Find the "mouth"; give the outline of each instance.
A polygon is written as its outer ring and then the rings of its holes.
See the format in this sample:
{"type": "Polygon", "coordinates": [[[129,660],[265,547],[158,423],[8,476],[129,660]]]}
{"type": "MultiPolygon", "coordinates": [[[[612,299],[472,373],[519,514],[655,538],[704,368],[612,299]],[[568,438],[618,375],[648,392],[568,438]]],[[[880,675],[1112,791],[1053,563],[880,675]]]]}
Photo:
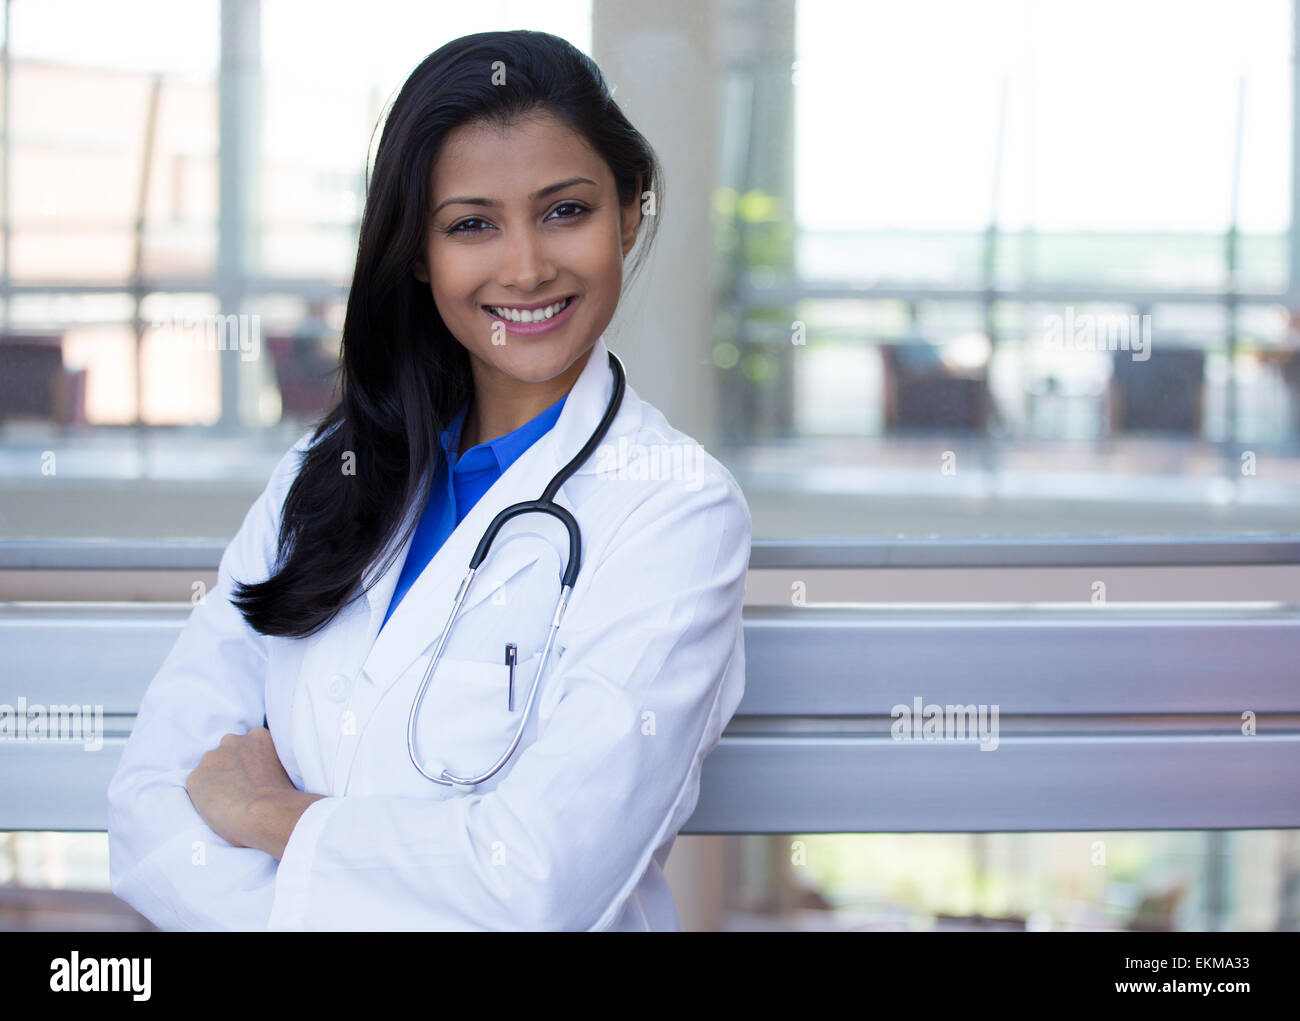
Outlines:
{"type": "Polygon", "coordinates": [[[506,306],[480,306],[495,323],[503,324],[507,332],[522,335],[535,335],[556,329],[571,317],[572,309],[580,299],[580,295],[569,295],[559,301],[539,309],[525,311],[512,309],[506,306]]]}

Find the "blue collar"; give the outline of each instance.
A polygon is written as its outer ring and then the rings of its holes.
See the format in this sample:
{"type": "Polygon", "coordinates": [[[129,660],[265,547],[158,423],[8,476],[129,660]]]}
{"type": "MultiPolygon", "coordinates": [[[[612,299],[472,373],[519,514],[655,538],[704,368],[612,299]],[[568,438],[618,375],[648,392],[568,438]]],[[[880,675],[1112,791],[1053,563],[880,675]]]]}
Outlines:
{"type": "Polygon", "coordinates": [[[440,439],[444,452],[452,471],[459,473],[492,470],[503,472],[520,456],[555,425],[567,398],[567,394],[536,417],[508,434],[470,448],[457,460],[456,453],[469,404],[465,403],[447,428],[442,431],[440,439]]]}

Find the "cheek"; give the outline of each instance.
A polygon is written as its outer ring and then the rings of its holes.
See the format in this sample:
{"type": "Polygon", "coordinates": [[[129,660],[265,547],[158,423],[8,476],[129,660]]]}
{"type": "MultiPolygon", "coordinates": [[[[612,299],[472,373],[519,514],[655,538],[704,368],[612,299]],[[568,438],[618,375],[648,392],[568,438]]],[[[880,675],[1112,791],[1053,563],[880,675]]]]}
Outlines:
{"type": "Polygon", "coordinates": [[[484,246],[439,237],[428,247],[427,262],[440,286],[444,290],[456,289],[477,270],[481,268],[485,260],[484,246]]]}
{"type": "Polygon", "coordinates": [[[617,300],[617,293],[621,285],[623,273],[623,257],[620,248],[614,247],[603,255],[604,256],[594,270],[593,275],[600,279],[605,290],[609,291],[613,296],[611,300],[617,300]]]}
{"type": "Polygon", "coordinates": [[[441,309],[457,314],[472,299],[478,288],[482,277],[468,261],[462,258],[453,258],[444,256],[441,260],[431,262],[432,289],[435,300],[441,309]]]}
{"type": "Polygon", "coordinates": [[[598,235],[594,232],[586,237],[582,243],[571,246],[564,260],[574,271],[594,284],[607,285],[612,282],[616,284],[622,272],[622,255],[620,247],[613,241],[614,235],[603,229],[598,235]]]}

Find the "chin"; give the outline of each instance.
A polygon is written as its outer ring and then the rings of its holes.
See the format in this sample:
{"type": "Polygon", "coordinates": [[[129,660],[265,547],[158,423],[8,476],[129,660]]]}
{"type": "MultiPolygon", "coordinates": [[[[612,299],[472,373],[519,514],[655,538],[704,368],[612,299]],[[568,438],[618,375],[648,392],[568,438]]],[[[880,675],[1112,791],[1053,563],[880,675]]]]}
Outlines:
{"type": "Polygon", "coordinates": [[[544,343],[529,344],[521,338],[509,342],[517,347],[513,357],[498,356],[490,360],[491,364],[500,371],[522,382],[538,383],[547,381],[569,369],[584,352],[585,348],[554,347],[544,343]]]}

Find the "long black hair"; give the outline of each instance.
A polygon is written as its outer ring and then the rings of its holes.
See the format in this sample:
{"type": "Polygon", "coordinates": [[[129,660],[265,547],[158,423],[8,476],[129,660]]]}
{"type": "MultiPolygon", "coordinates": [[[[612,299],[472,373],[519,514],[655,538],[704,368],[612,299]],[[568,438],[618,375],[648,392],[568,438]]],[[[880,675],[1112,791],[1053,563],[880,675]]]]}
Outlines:
{"type": "Polygon", "coordinates": [[[564,39],[542,32],[521,30],[472,34],[449,42],[423,60],[402,86],[384,125],[367,192],[341,344],[340,400],[315,429],[284,503],[274,572],[264,581],[237,584],[232,600],[254,631],[298,638],[317,632],[363,591],[367,569],[389,548],[380,572],[388,568],[419,516],[402,525],[414,503],[425,499],[441,450],[438,437],[473,391],[468,353],[447,328],[437,310],[428,284],[414,278],[411,267],[423,256],[428,221],[430,172],[449,131],[478,121],[503,127],[536,113],[550,113],[583,137],[611,169],[621,206],[652,192],[656,215],[641,218],[645,234],[631,270],[638,269],[656,231],[663,196],[660,164],[654,150],[618,108],[596,63],[564,39]]]}

